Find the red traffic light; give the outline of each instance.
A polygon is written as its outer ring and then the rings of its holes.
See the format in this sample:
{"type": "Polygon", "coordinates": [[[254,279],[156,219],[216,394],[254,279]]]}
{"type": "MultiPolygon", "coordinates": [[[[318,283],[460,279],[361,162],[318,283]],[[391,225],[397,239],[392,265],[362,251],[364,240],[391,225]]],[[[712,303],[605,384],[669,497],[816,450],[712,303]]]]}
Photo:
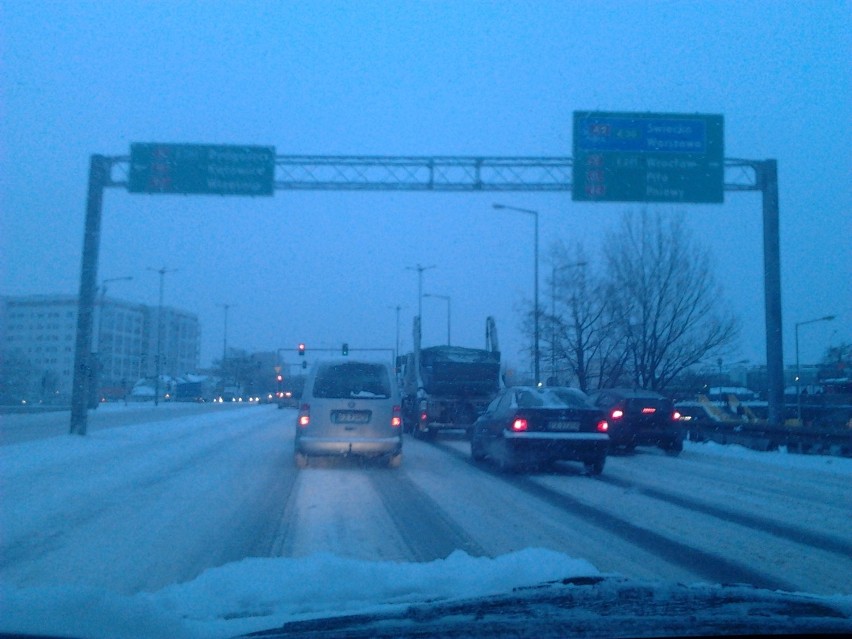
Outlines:
{"type": "Polygon", "coordinates": [[[304,356],[305,354],[305,348],[306,348],[304,343],[300,343],[299,342],[298,347],[299,356],[304,356]]]}

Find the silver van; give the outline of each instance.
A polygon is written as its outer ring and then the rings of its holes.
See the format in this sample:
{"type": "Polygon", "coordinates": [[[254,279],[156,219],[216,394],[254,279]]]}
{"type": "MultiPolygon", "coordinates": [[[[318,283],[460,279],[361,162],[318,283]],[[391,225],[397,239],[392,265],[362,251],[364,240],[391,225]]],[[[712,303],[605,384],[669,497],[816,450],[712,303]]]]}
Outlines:
{"type": "Polygon", "coordinates": [[[390,467],[398,467],[402,460],[402,424],[399,391],[390,364],[346,358],[322,361],[316,363],[309,376],[299,405],[295,441],[295,462],[298,468],[307,467],[310,456],[342,456],[353,455],[385,459],[390,467]]]}

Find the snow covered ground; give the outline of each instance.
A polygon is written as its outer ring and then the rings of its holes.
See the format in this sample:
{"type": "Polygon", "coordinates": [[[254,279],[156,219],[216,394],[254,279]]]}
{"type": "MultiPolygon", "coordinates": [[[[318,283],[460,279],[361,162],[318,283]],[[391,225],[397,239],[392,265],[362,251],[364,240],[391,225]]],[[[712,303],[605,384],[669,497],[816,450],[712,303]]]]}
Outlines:
{"type": "Polygon", "coordinates": [[[423,601],[490,594],[553,579],[609,573],[668,582],[744,583],[824,594],[852,595],[852,534],[850,530],[852,459],[757,452],[730,446],[689,443],[677,459],[647,448],[634,455],[612,456],[599,480],[583,476],[578,465],[509,477],[469,462],[467,442],[447,436],[434,445],[406,438],[404,466],[397,471],[350,461],[320,464],[300,472],[291,464],[295,412],[271,407],[166,405],[158,408],[113,406],[96,412],[88,437],[45,434],[67,430],[67,413],[30,421],[19,415],[0,419],[0,631],[51,633],[83,637],[223,637],[276,626],[288,620],[384,609],[423,601]]]}

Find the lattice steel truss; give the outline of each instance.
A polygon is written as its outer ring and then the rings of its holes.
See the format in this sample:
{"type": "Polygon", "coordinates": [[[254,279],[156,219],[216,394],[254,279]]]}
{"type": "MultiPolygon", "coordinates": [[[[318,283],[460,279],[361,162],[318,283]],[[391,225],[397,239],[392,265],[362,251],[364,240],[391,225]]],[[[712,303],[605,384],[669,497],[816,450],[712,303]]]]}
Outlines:
{"type": "MultiPolygon", "coordinates": [[[[275,190],[338,190],[475,192],[480,191],[555,191],[570,192],[572,188],[573,157],[546,157],[358,156],[281,155],[276,157],[275,190]]],[[[755,160],[725,159],[725,191],[748,191],[761,190],[755,160]]],[[[128,186],[129,156],[111,157],[112,169],[108,186],[128,186]]]]}

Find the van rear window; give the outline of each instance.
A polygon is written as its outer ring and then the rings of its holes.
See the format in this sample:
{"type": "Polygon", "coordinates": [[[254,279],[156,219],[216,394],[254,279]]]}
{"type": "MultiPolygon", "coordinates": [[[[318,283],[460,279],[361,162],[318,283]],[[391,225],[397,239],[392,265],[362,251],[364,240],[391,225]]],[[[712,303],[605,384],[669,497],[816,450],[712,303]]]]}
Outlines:
{"type": "Polygon", "coordinates": [[[319,370],[315,379],[313,390],[313,396],[319,398],[345,398],[378,399],[388,398],[391,394],[390,380],[387,367],[380,364],[358,363],[343,363],[324,366],[319,370]]]}

